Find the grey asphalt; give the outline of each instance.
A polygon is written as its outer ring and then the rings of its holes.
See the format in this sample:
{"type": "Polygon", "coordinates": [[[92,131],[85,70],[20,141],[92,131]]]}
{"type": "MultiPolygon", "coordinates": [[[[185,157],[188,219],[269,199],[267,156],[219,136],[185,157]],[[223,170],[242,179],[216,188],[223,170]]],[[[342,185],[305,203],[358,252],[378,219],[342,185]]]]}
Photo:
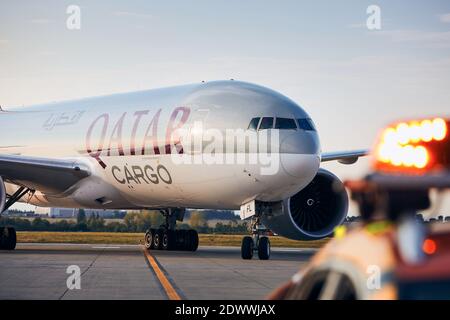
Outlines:
{"type": "MultiPolygon", "coordinates": [[[[155,299],[167,299],[165,292],[143,253],[141,246],[135,245],[46,244],[18,244],[16,251],[0,251],[0,299],[155,299]],[[65,272],[70,265],[78,265],[81,271],[81,289],[68,290],[66,283],[67,278],[71,275],[65,272]]],[[[271,260],[266,261],[254,260],[241,260],[240,255],[240,248],[230,247],[200,247],[197,252],[151,251],[159,265],[179,295],[185,299],[261,299],[289,278],[310,259],[315,249],[291,249],[273,248],[271,260]]]]}

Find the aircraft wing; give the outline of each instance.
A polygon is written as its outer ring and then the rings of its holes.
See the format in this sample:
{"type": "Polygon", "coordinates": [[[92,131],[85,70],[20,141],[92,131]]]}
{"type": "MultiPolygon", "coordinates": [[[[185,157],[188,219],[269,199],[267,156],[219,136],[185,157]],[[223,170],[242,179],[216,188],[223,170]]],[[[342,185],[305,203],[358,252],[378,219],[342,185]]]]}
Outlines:
{"type": "Polygon", "coordinates": [[[5,180],[28,188],[34,190],[38,190],[49,193],[58,193],[63,192],[82,179],[90,175],[90,171],[86,165],[78,163],[74,160],[68,160],[52,159],[14,155],[0,155],[0,176],[5,180]]]}
{"type": "Polygon", "coordinates": [[[323,162],[336,160],[341,163],[344,164],[351,164],[355,163],[358,159],[360,157],[366,156],[369,154],[369,150],[353,150],[353,151],[331,152],[326,153],[322,153],[321,161],[323,162]]]}

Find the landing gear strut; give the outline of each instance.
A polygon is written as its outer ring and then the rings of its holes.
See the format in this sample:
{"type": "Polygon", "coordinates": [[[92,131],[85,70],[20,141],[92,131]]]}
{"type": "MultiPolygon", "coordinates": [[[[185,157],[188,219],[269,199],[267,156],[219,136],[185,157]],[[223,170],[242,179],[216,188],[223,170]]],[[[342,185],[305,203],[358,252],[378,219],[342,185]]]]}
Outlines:
{"type": "Polygon", "coordinates": [[[262,225],[258,216],[257,216],[252,219],[251,230],[252,228],[252,236],[245,236],[242,241],[241,250],[241,254],[242,258],[247,260],[252,259],[254,251],[256,251],[260,260],[269,260],[271,251],[270,246],[270,241],[266,234],[270,231],[263,226],[262,225]]]}
{"type": "Polygon", "coordinates": [[[148,229],[144,238],[144,246],[148,249],[161,250],[197,251],[199,240],[197,231],[192,229],[188,230],[176,230],[176,220],[182,221],[184,217],[185,209],[174,208],[176,209],[166,209],[161,211],[165,218],[165,223],[157,229],[148,229]]]}

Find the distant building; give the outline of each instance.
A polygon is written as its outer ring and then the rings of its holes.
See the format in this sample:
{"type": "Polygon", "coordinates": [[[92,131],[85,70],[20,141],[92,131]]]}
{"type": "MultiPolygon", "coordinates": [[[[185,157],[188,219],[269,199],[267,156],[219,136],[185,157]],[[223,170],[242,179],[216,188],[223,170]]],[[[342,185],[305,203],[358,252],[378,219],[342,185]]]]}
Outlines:
{"type": "Polygon", "coordinates": [[[77,215],[78,211],[77,209],[69,208],[50,208],[49,217],[54,218],[75,218],[77,215]]]}
{"type": "MultiPolygon", "coordinates": [[[[49,213],[49,217],[54,218],[76,218],[78,214],[79,209],[69,208],[50,208],[49,213]]],[[[87,217],[94,215],[94,214],[104,218],[114,217],[117,212],[118,211],[112,210],[103,210],[85,209],[85,213],[87,217]]]]}
{"type": "Polygon", "coordinates": [[[42,207],[40,207],[36,206],[34,212],[35,210],[35,214],[41,215],[45,215],[49,216],[50,212],[50,208],[42,207]]]}

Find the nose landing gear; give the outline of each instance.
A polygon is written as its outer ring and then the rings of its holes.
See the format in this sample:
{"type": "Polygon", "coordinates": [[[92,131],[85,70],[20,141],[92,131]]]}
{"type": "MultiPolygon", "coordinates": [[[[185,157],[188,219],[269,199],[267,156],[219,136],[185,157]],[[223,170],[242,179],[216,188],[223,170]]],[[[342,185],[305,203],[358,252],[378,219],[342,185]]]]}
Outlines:
{"type": "Polygon", "coordinates": [[[162,250],[197,251],[199,240],[197,231],[192,229],[186,230],[176,230],[176,220],[182,221],[184,217],[185,209],[175,208],[177,209],[171,209],[161,210],[161,212],[165,218],[166,222],[157,229],[152,228],[147,231],[144,238],[144,245],[146,249],[162,250]]]}
{"type": "Polygon", "coordinates": [[[245,236],[242,241],[241,250],[241,255],[242,259],[248,260],[252,259],[254,252],[256,251],[260,260],[267,260],[270,258],[271,250],[270,241],[267,235],[269,230],[262,225],[259,217],[255,217],[252,221],[252,227],[251,225],[252,232],[252,236],[245,236]]]}

